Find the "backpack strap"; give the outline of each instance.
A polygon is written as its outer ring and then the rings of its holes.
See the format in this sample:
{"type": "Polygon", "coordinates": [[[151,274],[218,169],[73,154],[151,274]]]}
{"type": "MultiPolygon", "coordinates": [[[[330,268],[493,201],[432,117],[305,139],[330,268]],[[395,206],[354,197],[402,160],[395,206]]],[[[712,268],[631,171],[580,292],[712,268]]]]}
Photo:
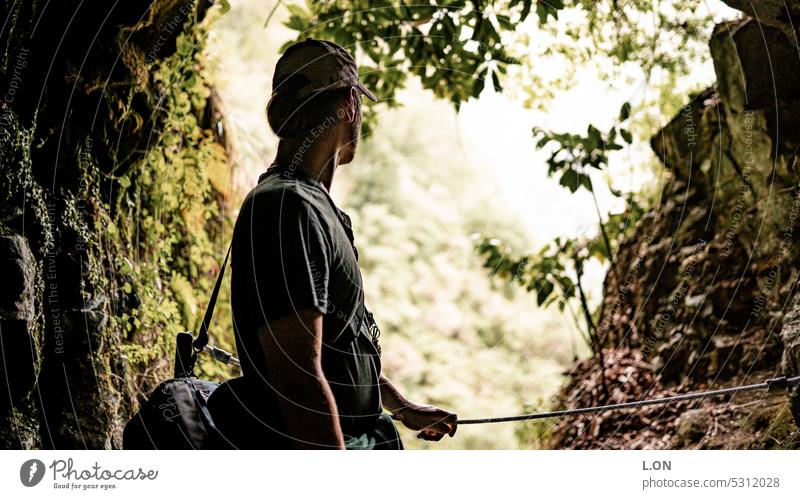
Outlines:
{"type": "Polygon", "coordinates": [[[197,337],[194,341],[192,345],[195,351],[199,351],[203,350],[209,341],[208,329],[212,319],[214,310],[222,282],[229,257],[231,252],[232,241],[228,249],[220,270],[213,290],[197,337]]]}

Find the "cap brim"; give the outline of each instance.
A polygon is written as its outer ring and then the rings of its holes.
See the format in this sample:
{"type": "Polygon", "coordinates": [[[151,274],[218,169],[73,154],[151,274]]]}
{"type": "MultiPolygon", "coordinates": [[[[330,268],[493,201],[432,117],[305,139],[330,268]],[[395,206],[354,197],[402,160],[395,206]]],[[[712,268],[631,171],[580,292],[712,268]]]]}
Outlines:
{"type": "Polygon", "coordinates": [[[377,102],[377,99],[375,95],[365,87],[364,86],[361,82],[357,82],[356,87],[360,92],[366,96],[371,100],[377,102]]]}

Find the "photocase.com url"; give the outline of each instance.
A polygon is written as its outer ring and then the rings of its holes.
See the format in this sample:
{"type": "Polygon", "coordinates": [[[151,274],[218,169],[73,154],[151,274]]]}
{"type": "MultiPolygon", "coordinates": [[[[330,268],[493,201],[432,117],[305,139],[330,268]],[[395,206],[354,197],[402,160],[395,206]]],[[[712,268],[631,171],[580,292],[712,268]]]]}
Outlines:
{"type": "Polygon", "coordinates": [[[683,479],[647,478],[642,480],[642,490],[660,488],[779,488],[781,484],[781,477],[726,477],[728,478],[708,479],[683,479]]]}

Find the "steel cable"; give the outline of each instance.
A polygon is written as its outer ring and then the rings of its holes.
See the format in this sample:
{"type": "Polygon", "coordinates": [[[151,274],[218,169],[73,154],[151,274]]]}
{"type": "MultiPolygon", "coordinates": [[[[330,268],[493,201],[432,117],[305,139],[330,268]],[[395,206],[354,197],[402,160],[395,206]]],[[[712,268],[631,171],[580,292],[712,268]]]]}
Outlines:
{"type": "Polygon", "coordinates": [[[614,404],[547,412],[498,417],[471,419],[462,419],[457,421],[458,425],[495,423],[552,418],[607,411],[663,404],[704,398],[766,389],[772,392],[798,385],[800,384],[800,376],[788,378],[782,377],[768,379],[760,383],[700,392],[694,392],[673,396],[614,404]]]}

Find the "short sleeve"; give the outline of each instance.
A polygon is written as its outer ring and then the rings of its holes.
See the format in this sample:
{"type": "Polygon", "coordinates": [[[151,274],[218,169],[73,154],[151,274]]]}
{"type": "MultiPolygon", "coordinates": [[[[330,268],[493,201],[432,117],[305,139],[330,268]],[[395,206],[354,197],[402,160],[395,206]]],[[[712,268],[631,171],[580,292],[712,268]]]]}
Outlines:
{"type": "Polygon", "coordinates": [[[310,202],[291,190],[286,190],[261,200],[257,195],[253,200],[253,218],[251,238],[252,244],[252,262],[257,294],[265,320],[271,320],[295,314],[298,310],[313,309],[324,314],[328,307],[329,258],[330,252],[328,239],[320,217],[310,202]]]}

